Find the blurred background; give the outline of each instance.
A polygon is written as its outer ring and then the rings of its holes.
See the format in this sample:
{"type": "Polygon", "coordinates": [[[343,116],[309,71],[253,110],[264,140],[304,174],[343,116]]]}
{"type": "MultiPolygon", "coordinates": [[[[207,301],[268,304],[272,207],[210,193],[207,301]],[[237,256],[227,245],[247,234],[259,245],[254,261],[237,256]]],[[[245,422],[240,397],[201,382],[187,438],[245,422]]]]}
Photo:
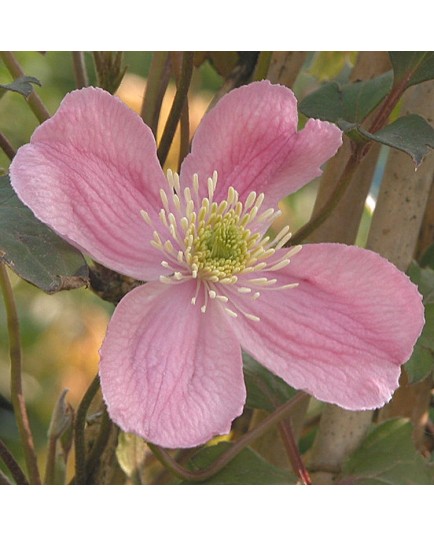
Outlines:
{"type": "MultiPolygon", "coordinates": [[[[113,306],[103,301],[88,289],[83,289],[48,295],[10,273],[20,317],[24,362],[24,387],[31,423],[41,460],[45,454],[47,429],[54,404],[64,389],[68,389],[67,401],[76,409],[86,389],[98,371],[98,353],[113,306]]],[[[43,85],[36,89],[49,113],[54,113],[65,94],[75,88],[71,52],[17,52],[16,56],[26,75],[36,77],[43,85]]],[[[344,52],[307,53],[305,64],[292,88],[299,100],[325,80],[334,79],[346,80],[356,57],[356,53],[344,52]]],[[[38,122],[22,96],[8,91],[0,100],[0,130],[9,140],[15,149],[28,141],[38,122]]],[[[19,458],[18,435],[10,405],[8,341],[4,306],[0,299],[0,437],[19,458]]],[[[189,98],[191,133],[193,133],[214,95],[221,87],[223,80],[215,66],[205,59],[195,70],[189,98]]],[[[136,112],[140,112],[152,54],[144,52],[125,52],[124,65],[128,67],[125,76],[117,92],[118,96],[136,112]]],[[[314,182],[281,203],[282,217],[275,223],[279,228],[288,222],[294,231],[310,218],[318,182],[314,182]]],[[[174,85],[170,84],[166,93],[159,125],[159,134],[166,119],[174,93],[174,85]]],[[[96,85],[96,78],[92,55],[85,53],[90,83],[96,85]]],[[[175,138],[166,166],[177,168],[177,145],[175,138]]],[[[13,79],[0,60],[0,84],[10,83],[13,79]]],[[[0,175],[6,175],[10,161],[0,149],[0,175]]],[[[365,230],[369,221],[369,211],[367,209],[358,242],[363,243],[365,230]]],[[[223,65],[231,59],[230,53],[224,52],[220,58],[223,65]]],[[[304,123],[301,116],[300,127],[304,123]]]]}

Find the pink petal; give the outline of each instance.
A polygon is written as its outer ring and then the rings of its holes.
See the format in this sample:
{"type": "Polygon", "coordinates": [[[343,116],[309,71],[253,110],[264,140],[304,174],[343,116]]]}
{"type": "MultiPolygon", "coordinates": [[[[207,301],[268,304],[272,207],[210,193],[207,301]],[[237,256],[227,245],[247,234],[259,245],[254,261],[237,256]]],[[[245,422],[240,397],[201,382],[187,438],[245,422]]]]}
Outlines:
{"type": "Polygon", "coordinates": [[[170,448],[195,446],[204,443],[216,435],[228,433],[233,419],[242,412],[245,397],[240,346],[231,329],[228,320],[217,304],[210,303],[205,314],[201,313],[200,306],[191,304],[191,298],[195,293],[196,283],[188,282],[174,286],[153,282],[140,287],[127,294],[117,307],[110,323],[101,351],[100,374],[103,394],[111,417],[123,430],[142,436],[148,441],[170,448]]]}
{"type": "Polygon", "coordinates": [[[335,153],[341,144],[341,132],[335,125],[311,119],[304,130],[297,134],[297,102],[292,91],[283,86],[273,85],[266,81],[252,83],[230,92],[204,117],[193,139],[192,152],[185,160],[181,168],[182,180],[189,184],[194,173],[198,173],[202,188],[202,194],[206,196],[206,180],[216,169],[219,177],[215,201],[225,198],[229,186],[233,186],[239,193],[242,201],[252,191],[266,193],[265,206],[275,206],[281,198],[295,191],[322,173],[319,167],[335,153]]]}
{"type": "MultiPolygon", "coordinates": [[[[298,288],[276,291],[263,291],[258,300],[240,303],[239,295],[233,297],[246,311],[260,317],[260,322],[253,322],[241,316],[232,325],[244,348],[261,363],[296,388],[304,390],[321,400],[353,410],[369,409],[379,407],[389,400],[398,383],[400,365],[408,359],[424,324],[424,310],[418,290],[403,273],[375,253],[354,247],[337,244],[307,245],[292,258],[290,265],[277,272],[270,272],[283,284],[298,282],[298,288]]],[[[261,275],[271,277],[269,271],[261,275]]]]}
{"type": "Polygon", "coordinates": [[[22,201],[31,208],[37,217],[51,227],[59,234],[101,263],[117,271],[139,279],[151,279],[161,274],[160,255],[150,246],[151,232],[140,215],[141,208],[154,214],[159,200],[159,188],[165,184],[165,178],[157,159],[155,142],[150,130],[139,117],[118,99],[98,88],[87,88],[67,94],[55,115],[35,130],[30,143],[19,150],[10,168],[11,183],[22,201]]]}

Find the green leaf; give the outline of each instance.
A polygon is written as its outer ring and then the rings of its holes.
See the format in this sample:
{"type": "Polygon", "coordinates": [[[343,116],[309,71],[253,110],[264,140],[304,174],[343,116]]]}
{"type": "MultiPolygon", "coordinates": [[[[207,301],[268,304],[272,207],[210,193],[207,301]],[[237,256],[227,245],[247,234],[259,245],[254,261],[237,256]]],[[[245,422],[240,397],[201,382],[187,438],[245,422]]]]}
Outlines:
{"type": "Polygon", "coordinates": [[[52,293],[62,290],[74,289],[87,285],[89,279],[88,268],[82,254],[63,240],[44,224],[37,220],[31,211],[21,203],[13,190],[7,177],[0,177],[0,259],[21,277],[48,293],[52,293]]]}
{"type": "Polygon", "coordinates": [[[412,52],[389,52],[389,56],[391,61],[394,73],[394,86],[404,85],[406,88],[434,78],[434,52],[420,52],[414,51],[412,52]]]}
{"type": "Polygon", "coordinates": [[[412,427],[409,421],[405,419],[393,419],[375,426],[359,447],[350,457],[345,464],[340,480],[341,483],[363,484],[389,484],[393,485],[412,484],[434,484],[434,467],[426,462],[422,456],[415,449],[412,438],[412,427]]]}
{"type": "Polygon", "coordinates": [[[309,117],[320,119],[343,125],[362,122],[371,111],[375,109],[388,93],[391,89],[393,76],[391,71],[370,80],[362,81],[341,85],[336,82],[331,82],[324,85],[314,92],[309,95],[300,103],[299,108],[300,112],[309,117]]]}
{"type": "Polygon", "coordinates": [[[399,118],[374,134],[371,134],[361,127],[357,127],[359,133],[368,139],[376,141],[406,153],[412,158],[417,168],[420,165],[425,155],[429,152],[430,148],[434,148],[434,128],[422,117],[415,114],[410,114],[399,118]]]}
{"type": "Polygon", "coordinates": [[[422,256],[420,259],[420,265],[424,267],[426,266],[429,267],[434,270],[434,243],[431,244],[431,245],[427,247],[422,256]]]}
{"type": "Polygon", "coordinates": [[[418,287],[419,291],[422,295],[425,306],[425,324],[422,332],[414,348],[411,358],[404,366],[410,383],[414,383],[422,380],[434,371],[434,270],[429,267],[420,267],[417,262],[413,261],[410,266],[407,272],[410,278],[418,287]]]}
{"type": "Polygon", "coordinates": [[[434,303],[430,303],[425,306],[425,324],[422,332],[414,348],[411,358],[405,365],[405,369],[410,383],[415,383],[424,379],[434,371],[434,303]]]}
{"type": "MultiPolygon", "coordinates": [[[[288,470],[280,469],[264,460],[262,457],[250,448],[246,448],[224,467],[220,472],[204,482],[199,482],[199,484],[212,484],[237,485],[235,484],[251,485],[296,484],[296,477],[288,470]]],[[[191,460],[189,465],[191,470],[202,470],[207,468],[224,452],[231,446],[231,443],[226,442],[222,442],[214,446],[204,448],[197,452],[191,460]]],[[[192,482],[183,481],[182,484],[192,484],[192,482]]]]}
{"type": "Polygon", "coordinates": [[[277,377],[247,354],[243,352],[244,377],[247,390],[247,395],[246,406],[252,409],[262,409],[270,412],[294,396],[298,392],[278,377],[277,377]]]}
{"type": "Polygon", "coordinates": [[[16,79],[10,84],[0,84],[0,99],[7,91],[11,91],[19,93],[25,97],[28,97],[33,90],[32,84],[37,84],[35,85],[42,86],[38,79],[28,76],[24,76],[16,79]]]}
{"type": "Polygon", "coordinates": [[[434,303],[434,269],[428,266],[422,268],[416,261],[412,261],[407,271],[407,274],[410,278],[412,282],[418,286],[419,291],[422,295],[424,304],[434,303]]]}

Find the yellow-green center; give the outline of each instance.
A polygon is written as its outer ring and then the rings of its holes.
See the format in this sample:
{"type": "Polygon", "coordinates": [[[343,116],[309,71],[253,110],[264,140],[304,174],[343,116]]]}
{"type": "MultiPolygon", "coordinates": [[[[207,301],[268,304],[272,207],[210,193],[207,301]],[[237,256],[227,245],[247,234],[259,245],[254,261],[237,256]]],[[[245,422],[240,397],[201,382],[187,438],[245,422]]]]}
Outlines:
{"type": "Polygon", "coordinates": [[[213,212],[208,220],[199,222],[192,245],[192,263],[196,265],[198,273],[201,277],[215,276],[220,280],[241,272],[245,269],[250,258],[249,250],[250,242],[250,231],[245,229],[240,223],[240,217],[233,209],[223,215],[213,212]]]}

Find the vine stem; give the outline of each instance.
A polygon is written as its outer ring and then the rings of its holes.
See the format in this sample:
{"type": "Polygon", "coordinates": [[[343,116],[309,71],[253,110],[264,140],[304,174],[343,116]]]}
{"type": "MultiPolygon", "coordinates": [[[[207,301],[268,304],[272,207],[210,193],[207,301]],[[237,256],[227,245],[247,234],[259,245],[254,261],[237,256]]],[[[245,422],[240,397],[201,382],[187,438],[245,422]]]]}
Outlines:
{"type": "MultiPolygon", "coordinates": [[[[180,118],[180,143],[178,163],[178,172],[184,159],[187,155],[190,149],[190,125],[189,112],[188,99],[185,99],[180,118]]],[[[180,60],[179,53],[171,53],[174,75],[175,73],[176,84],[179,85],[179,81],[182,73],[182,68],[180,60]]]]}
{"type": "Polygon", "coordinates": [[[94,469],[104,450],[107,444],[110,434],[112,427],[112,422],[108,415],[107,409],[105,408],[102,415],[100,428],[98,436],[92,448],[86,461],[86,478],[87,480],[87,475],[91,474],[94,469]]]}
{"type": "Polygon", "coordinates": [[[151,129],[156,140],[157,138],[157,129],[163,100],[170,78],[170,57],[169,52],[153,52],[152,59],[147,78],[145,93],[140,114],[143,120],[151,129]]]}
{"type": "Polygon", "coordinates": [[[88,78],[84,56],[84,52],[77,51],[72,52],[73,68],[76,84],[76,86],[78,89],[89,86],[88,78]]]}
{"type": "Polygon", "coordinates": [[[312,484],[311,477],[301,457],[293,432],[291,424],[286,420],[282,420],[278,425],[279,431],[281,435],[283,444],[287,452],[293,471],[299,478],[303,484],[308,485],[312,484]]]}
{"type": "Polygon", "coordinates": [[[157,153],[157,155],[161,165],[163,166],[167,158],[172,141],[185,104],[193,72],[193,64],[194,52],[184,52],[182,61],[181,72],[177,89],[167,121],[161,138],[157,153]]]}
{"type": "Polygon", "coordinates": [[[6,137],[1,131],[0,134],[0,147],[6,155],[10,161],[11,160],[15,157],[16,152],[9,140],[6,137]]]}
{"type": "Polygon", "coordinates": [[[74,428],[75,463],[75,476],[74,483],[79,484],[85,484],[87,476],[85,438],[85,432],[86,418],[89,407],[99,389],[100,385],[99,375],[97,374],[84,395],[77,410],[76,418],[74,428]]]}
{"type": "MultiPolygon", "coordinates": [[[[353,144],[351,155],[334,190],[328,200],[318,214],[315,216],[294,234],[285,246],[301,243],[329,217],[336,207],[344,195],[359,164],[369,151],[373,144],[372,140],[361,143],[353,144]]],[[[372,133],[379,131],[387,122],[390,115],[401,97],[406,90],[413,74],[414,70],[408,72],[404,78],[394,85],[375,115],[368,130],[372,133]]]]}
{"type": "Polygon", "coordinates": [[[0,438],[0,457],[12,475],[17,485],[28,485],[29,483],[26,477],[18,463],[15,459],[12,454],[0,438]]]}
{"type": "MultiPolygon", "coordinates": [[[[32,111],[39,121],[41,123],[50,118],[50,115],[35,90],[33,89],[31,93],[27,99],[27,101],[32,111]]],[[[24,71],[12,52],[2,51],[4,52],[0,52],[0,56],[9,72],[14,78],[18,78],[24,76],[24,71]]]]}
{"type": "Polygon", "coordinates": [[[48,451],[47,458],[45,475],[44,480],[44,484],[55,484],[55,476],[56,454],[56,450],[57,438],[50,436],[48,444],[48,451]]]}
{"type": "Polygon", "coordinates": [[[320,212],[297,231],[285,245],[285,247],[295,244],[299,244],[304,240],[328,218],[334,210],[344,195],[361,160],[363,150],[366,145],[357,145],[353,150],[349,159],[335,188],[320,212]]]}
{"type": "Polygon", "coordinates": [[[6,311],[9,341],[9,348],[11,367],[11,399],[24,452],[25,459],[31,485],[41,483],[35,450],[33,438],[27,413],[22,385],[22,355],[20,339],[19,319],[13,293],[12,287],[4,264],[0,261],[0,286],[2,290],[6,311]]]}
{"type": "Polygon", "coordinates": [[[222,454],[205,470],[193,471],[184,468],[173,459],[165,449],[152,444],[148,443],[149,448],[156,458],[169,470],[176,476],[182,480],[195,481],[203,481],[209,479],[220,471],[244,449],[279,422],[289,413],[293,410],[295,406],[308,396],[306,393],[300,392],[288,401],[276,409],[273,413],[269,415],[255,428],[244,435],[226,451],[222,454]]]}

